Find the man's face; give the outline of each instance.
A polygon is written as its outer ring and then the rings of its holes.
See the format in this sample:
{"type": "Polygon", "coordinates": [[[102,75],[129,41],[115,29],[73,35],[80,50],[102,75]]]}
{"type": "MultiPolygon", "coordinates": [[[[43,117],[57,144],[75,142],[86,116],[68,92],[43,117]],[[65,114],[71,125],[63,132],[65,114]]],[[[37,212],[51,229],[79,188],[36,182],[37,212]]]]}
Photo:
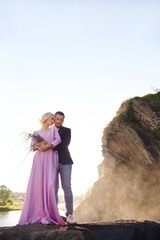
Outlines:
{"type": "Polygon", "coordinates": [[[55,117],[55,122],[54,122],[56,127],[59,128],[61,127],[64,121],[64,116],[60,115],[61,114],[56,114],[55,117]]]}

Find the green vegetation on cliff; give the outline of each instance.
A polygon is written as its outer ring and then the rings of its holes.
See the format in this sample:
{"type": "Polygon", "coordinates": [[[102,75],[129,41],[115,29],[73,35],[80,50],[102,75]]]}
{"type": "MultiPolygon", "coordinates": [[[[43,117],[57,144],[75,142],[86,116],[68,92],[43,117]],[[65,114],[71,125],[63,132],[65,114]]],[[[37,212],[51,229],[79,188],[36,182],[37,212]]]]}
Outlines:
{"type": "MultiPolygon", "coordinates": [[[[156,107],[160,107],[160,92],[159,92],[155,94],[148,94],[142,97],[135,97],[131,99],[128,100],[127,108],[126,111],[122,112],[119,117],[121,117],[119,118],[125,122],[135,123],[139,125],[140,126],[141,124],[139,119],[137,119],[133,105],[133,101],[136,100],[150,104],[154,105],[156,107]]],[[[157,116],[160,116],[160,108],[159,111],[156,111],[157,116]]],[[[158,134],[154,132],[154,134],[155,134],[157,135],[158,134]]],[[[159,133],[158,136],[159,138],[159,133]]]]}
{"type": "Polygon", "coordinates": [[[132,101],[129,101],[127,108],[127,110],[126,111],[121,113],[120,115],[120,119],[126,122],[130,122],[139,123],[139,122],[136,118],[134,111],[133,104],[132,106],[132,101]]]}
{"type": "Polygon", "coordinates": [[[139,100],[150,103],[157,106],[160,106],[160,90],[158,93],[154,94],[148,94],[142,97],[136,97],[131,100],[137,99],[135,100],[139,100]]]}

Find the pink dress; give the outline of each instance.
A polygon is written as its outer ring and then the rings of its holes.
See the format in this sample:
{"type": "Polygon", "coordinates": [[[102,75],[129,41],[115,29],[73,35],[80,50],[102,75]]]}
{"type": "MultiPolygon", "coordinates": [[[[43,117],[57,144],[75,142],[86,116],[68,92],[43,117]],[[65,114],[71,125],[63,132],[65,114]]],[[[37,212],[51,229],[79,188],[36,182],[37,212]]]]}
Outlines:
{"type": "MultiPolygon", "coordinates": [[[[26,194],[22,211],[18,225],[38,223],[47,224],[66,225],[59,214],[56,201],[55,192],[56,187],[56,183],[58,179],[58,173],[57,169],[58,165],[58,153],[50,149],[44,152],[36,151],[34,158],[29,180],[26,194]]],[[[61,141],[57,128],[54,125],[47,134],[42,133],[41,130],[34,132],[34,134],[39,136],[49,143],[51,143],[55,146],[59,144],[61,141]]],[[[32,138],[31,147],[36,143],[36,139],[32,138]]]]}

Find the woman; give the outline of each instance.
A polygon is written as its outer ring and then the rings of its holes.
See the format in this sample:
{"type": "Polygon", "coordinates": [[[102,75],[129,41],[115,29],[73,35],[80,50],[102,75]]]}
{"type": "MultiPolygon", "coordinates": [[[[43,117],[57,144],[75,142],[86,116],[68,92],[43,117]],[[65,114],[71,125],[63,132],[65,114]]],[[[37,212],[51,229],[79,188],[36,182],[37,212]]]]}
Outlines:
{"type": "Polygon", "coordinates": [[[34,136],[37,136],[32,138],[31,145],[31,149],[36,152],[34,158],[25,198],[23,208],[19,222],[20,225],[37,223],[48,224],[65,225],[65,223],[60,216],[58,210],[55,195],[56,183],[58,179],[58,170],[57,172],[58,164],[58,153],[50,149],[46,150],[45,152],[41,152],[39,149],[42,144],[50,143],[54,147],[59,144],[61,140],[56,127],[49,128],[54,124],[54,115],[50,112],[44,114],[41,119],[42,128],[39,130],[34,132],[34,136]],[[39,143],[37,141],[38,137],[44,140],[43,142],[39,143]]]}

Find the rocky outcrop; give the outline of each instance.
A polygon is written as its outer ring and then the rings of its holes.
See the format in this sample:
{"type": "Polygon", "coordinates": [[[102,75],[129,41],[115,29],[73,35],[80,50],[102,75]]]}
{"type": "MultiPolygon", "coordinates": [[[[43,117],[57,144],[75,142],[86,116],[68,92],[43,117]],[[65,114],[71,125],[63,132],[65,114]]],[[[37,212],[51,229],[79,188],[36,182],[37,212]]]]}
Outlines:
{"type": "Polygon", "coordinates": [[[159,240],[160,232],[160,224],[155,222],[141,221],[115,221],[117,222],[101,223],[79,224],[75,226],[59,226],[51,225],[33,224],[21,226],[17,226],[8,228],[0,228],[0,240],[107,240],[141,240],[159,240]]]}
{"type": "Polygon", "coordinates": [[[70,228],[62,226],[50,225],[35,224],[32,224],[28,225],[11,227],[6,229],[2,228],[0,228],[0,239],[3,240],[52,240],[50,239],[58,240],[62,239],[75,240],[85,240],[83,233],[82,234],[83,230],[82,228],[80,232],[79,229],[74,228],[70,228]]]}
{"type": "Polygon", "coordinates": [[[141,219],[160,220],[160,92],[154,94],[150,94],[141,98],[137,97],[126,101],[122,104],[115,117],[104,130],[102,140],[102,151],[104,158],[103,162],[98,166],[99,175],[99,179],[87,193],[86,197],[75,211],[75,215],[78,220],[82,222],[86,221],[104,221],[122,219],[141,219]]]}

